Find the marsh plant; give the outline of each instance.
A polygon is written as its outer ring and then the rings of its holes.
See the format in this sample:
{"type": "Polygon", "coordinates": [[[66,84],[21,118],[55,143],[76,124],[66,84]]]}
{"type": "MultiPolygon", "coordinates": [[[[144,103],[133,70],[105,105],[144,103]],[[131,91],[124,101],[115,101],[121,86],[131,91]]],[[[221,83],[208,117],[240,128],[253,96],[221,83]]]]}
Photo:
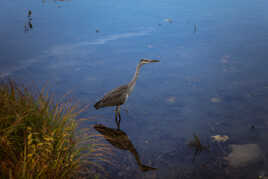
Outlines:
{"type": "MultiPolygon", "coordinates": [[[[53,97],[49,97],[49,94],[43,90],[34,95],[26,87],[19,87],[12,81],[0,83],[0,178],[80,178],[80,172],[83,168],[88,170],[92,167],[98,165],[98,160],[106,161],[103,156],[103,152],[109,153],[109,149],[104,144],[98,143],[95,135],[90,135],[89,129],[83,129],[83,136],[77,132],[78,121],[77,117],[85,108],[79,109],[79,105],[73,105],[71,101],[55,103],[53,97]]],[[[86,178],[95,177],[93,174],[89,176],[89,170],[86,178]]]]}

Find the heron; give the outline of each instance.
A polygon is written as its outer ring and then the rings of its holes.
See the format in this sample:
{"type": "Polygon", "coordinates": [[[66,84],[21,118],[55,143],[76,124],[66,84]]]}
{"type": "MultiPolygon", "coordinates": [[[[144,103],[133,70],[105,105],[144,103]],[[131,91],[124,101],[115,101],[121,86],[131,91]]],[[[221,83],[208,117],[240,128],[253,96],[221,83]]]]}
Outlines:
{"type": "Polygon", "coordinates": [[[145,59],[141,59],[136,68],[136,72],[135,72],[133,77],[131,81],[127,84],[114,89],[104,95],[104,97],[95,104],[94,107],[95,107],[97,111],[99,108],[115,106],[115,120],[117,124],[118,128],[119,128],[120,123],[121,119],[120,112],[120,106],[124,104],[127,100],[129,96],[133,90],[136,84],[136,81],[138,77],[141,67],[145,64],[153,63],[156,62],[160,62],[159,60],[145,59]],[[119,117],[119,121],[118,122],[117,117],[119,117]]]}

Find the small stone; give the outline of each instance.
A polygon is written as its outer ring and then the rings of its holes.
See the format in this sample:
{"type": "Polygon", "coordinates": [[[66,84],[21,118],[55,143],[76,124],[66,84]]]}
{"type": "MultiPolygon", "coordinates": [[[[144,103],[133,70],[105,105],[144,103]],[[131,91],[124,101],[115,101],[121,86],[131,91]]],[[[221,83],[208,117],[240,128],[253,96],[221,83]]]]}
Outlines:
{"type": "Polygon", "coordinates": [[[213,103],[217,103],[221,102],[221,99],[217,97],[213,97],[212,99],[211,97],[211,102],[213,103]]]}

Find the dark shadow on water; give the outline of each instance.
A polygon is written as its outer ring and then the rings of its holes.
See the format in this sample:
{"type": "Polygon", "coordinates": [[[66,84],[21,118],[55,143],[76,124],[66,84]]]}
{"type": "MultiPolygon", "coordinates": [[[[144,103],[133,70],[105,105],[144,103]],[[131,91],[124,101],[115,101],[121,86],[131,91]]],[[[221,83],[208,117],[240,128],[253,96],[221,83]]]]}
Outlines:
{"type": "Polygon", "coordinates": [[[119,150],[124,150],[128,151],[134,156],[137,163],[141,171],[146,172],[151,170],[155,170],[157,169],[149,166],[143,165],[140,159],[139,155],[137,151],[125,132],[118,128],[117,129],[111,128],[109,128],[101,124],[98,124],[94,126],[95,130],[96,130],[103,135],[104,138],[112,145],[116,148],[121,149],[119,150]]]}

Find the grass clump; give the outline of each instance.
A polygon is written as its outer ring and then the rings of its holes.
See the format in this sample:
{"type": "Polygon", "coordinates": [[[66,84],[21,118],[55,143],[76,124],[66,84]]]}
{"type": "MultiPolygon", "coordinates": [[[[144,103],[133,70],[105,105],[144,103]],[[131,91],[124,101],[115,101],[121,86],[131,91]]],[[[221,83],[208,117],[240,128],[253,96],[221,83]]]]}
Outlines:
{"type": "MultiPolygon", "coordinates": [[[[77,178],[78,171],[82,166],[82,161],[81,154],[82,148],[75,132],[77,125],[77,120],[74,120],[82,110],[78,109],[78,105],[73,105],[69,102],[59,104],[54,102],[52,98],[43,90],[34,95],[26,88],[19,87],[12,81],[0,83],[0,178],[77,178]]],[[[89,151],[92,153],[96,152],[93,147],[89,151]]]]}

